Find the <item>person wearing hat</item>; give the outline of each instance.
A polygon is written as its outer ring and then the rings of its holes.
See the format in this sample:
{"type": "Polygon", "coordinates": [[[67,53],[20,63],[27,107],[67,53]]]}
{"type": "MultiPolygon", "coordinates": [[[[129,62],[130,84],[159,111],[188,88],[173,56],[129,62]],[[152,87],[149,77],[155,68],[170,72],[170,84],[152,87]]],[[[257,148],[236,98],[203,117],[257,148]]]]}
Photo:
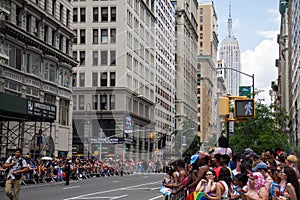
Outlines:
{"type": "Polygon", "coordinates": [[[300,185],[300,173],[299,168],[298,170],[296,163],[297,165],[297,157],[294,155],[289,155],[286,159],[285,164],[290,167],[294,169],[296,173],[297,177],[299,181],[298,181],[300,185]]]}
{"type": "Polygon", "coordinates": [[[255,172],[260,172],[262,174],[265,179],[266,183],[266,188],[269,190],[271,186],[272,182],[274,182],[272,178],[269,174],[268,172],[268,168],[267,164],[263,162],[259,162],[256,166],[252,168],[252,171],[255,172]]]}

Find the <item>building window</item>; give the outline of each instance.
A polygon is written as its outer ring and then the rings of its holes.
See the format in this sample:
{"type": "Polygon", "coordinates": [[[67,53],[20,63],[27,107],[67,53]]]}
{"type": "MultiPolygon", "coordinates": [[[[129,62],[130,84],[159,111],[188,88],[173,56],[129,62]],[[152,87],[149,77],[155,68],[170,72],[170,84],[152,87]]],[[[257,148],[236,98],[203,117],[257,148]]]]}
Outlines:
{"type": "Polygon", "coordinates": [[[108,29],[101,29],[101,43],[108,43],[108,29]]]}
{"type": "Polygon", "coordinates": [[[111,66],[115,66],[116,64],[116,51],[115,50],[111,50],[110,53],[110,64],[111,66]]]}
{"type": "Polygon", "coordinates": [[[99,40],[98,36],[99,38],[98,33],[98,29],[93,29],[93,44],[98,44],[98,38],[99,40]]]}
{"type": "Polygon", "coordinates": [[[44,29],[44,42],[48,43],[49,39],[48,38],[49,30],[49,26],[45,26],[44,29]]]}
{"type": "Polygon", "coordinates": [[[81,51],[79,52],[80,56],[80,60],[78,61],[80,61],[80,65],[83,65],[84,67],[85,63],[85,51],[81,51]]]}
{"type": "Polygon", "coordinates": [[[26,59],[27,61],[26,65],[27,73],[32,74],[38,76],[40,76],[40,71],[41,59],[39,55],[35,54],[33,54],[27,53],[26,59]]]}
{"type": "Polygon", "coordinates": [[[85,29],[80,29],[80,44],[85,44],[85,29]]]}
{"type": "Polygon", "coordinates": [[[93,51],[93,55],[92,53],[93,57],[92,64],[94,66],[98,66],[98,51],[93,51]]]}
{"type": "Polygon", "coordinates": [[[78,8],[73,8],[73,22],[76,23],[78,22],[78,8]]]}
{"type": "Polygon", "coordinates": [[[86,20],[86,9],[84,8],[80,8],[80,22],[85,22],[86,20]]]}
{"type": "Polygon", "coordinates": [[[103,110],[107,110],[107,95],[100,95],[100,107],[101,105],[100,109],[103,110]]]}
{"type": "Polygon", "coordinates": [[[92,75],[92,85],[93,87],[97,87],[98,85],[98,73],[97,72],[93,72],[92,75]]]}
{"type": "Polygon", "coordinates": [[[77,96],[75,95],[73,95],[73,110],[77,110],[77,96]]]}
{"type": "Polygon", "coordinates": [[[85,85],[85,73],[79,73],[79,87],[84,87],[85,85]]]}
{"type": "Polygon", "coordinates": [[[53,0],[52,3],[52,15],[55,16],[56,12],[56,0],[53,0]]]}
{"type": "Polygon", "coordinates": [[[77,51],[73,51],[73,57],[76,61],[77,59],[77,51]]]}
{"type": "Polygon", "coordinates": [[[68,72],[69,71],[63,68],[62,67],[59,71],[59,75],[58,79],[60,87],[61,86],[63,86],[68,88],[70,83],[70,73],[68,72]]]}
{"type": "Polygon", "coordinates": [[[203,8],[199,8],[201,9],[199,11],[202,16],[203,13],[203,8]]]}
{"type": "Polygon", "coordinates": [[[60,14],[59,12],[60,18],[61,23],[63,20],[63,16],[64,12],[63,14],[64,7],[63,9],[63,4],[60,4],[60,14]]]}
{"type": "Polygon", "coordinates": [[[45,61],[44,64],[44,78],[46,81],[50,81],[54,83],[55,83],[56,71],[56,66],[54,64],[47,61],[45,61]]]}
{"type": "Polygon", "coordinates": [[[72,76],[72,87],[77,87],[77,73],[73,73],[72,76]]]}
{"type": "Polygon", "coordinates": [[[67,9],[66,20],[66,26],[69,27],[70,27],[70,10],[67,9]]]}
{"type": "Polygon", "coordinates": [[[200,16],[200,23],[204,22],[203,21],[203,16],[200,16]]]}
{"type": "Polygon", "coordinates": [[[84,106],[85,100],[85,96],[83,95],[79,95],[79,110],[84,110],[85,109],[84,106]]]}
{"type": "Polygon", "coordinates": [[[63,51],[64,42],[63,35],[60,35],[59,38],[59,50],[62,51],[63,51]]]}
{"type": "Polygon", "coordinates": [[[110,95],[110,110],[115,110],[115,104],[116,100],[115,99],[115,95],[110,95]]]}
{"type": "Polygon", "coordinates": [[[98,17],[99,15],[98,11],[98,7],[94,7],[93,10],[93,22],[98,22],[99,21],[98,17]]]}
{"type": "Polygon", "coordinates": [[[107,59],[108,61],[108,55],[107,57],[108,52],[106,51],[101,51],[101,66],[106,66],[108,62],[107,59]]]}
{"type": "Polygon", "coordinates": [[[111,7],[111,21],[114,22],[116,21],[116,7],[111,7]]]}
{"type": "Polygon", "coordinates": [[[60,99],[60,108],[59,119],[59,123],[62,125],[68,126],[69,124],[69,101],[64,99],[60,99]]]}
{"type": "Polygon", "coordinates": [[[101,75],[101,86],[107,86],[107,72],[103,72],[101,75]]]}
{"type": "Polygon", "coordinates": [[[116,80],[116,73],[115,72],[111,72],[110,75],[110,86],[115,86],[116,80]]]}
{"type": "Polygon", "coordinates": [[[92,95],[92,110],[98,110],[98,95],[92,95]]]}
{"type": "Polygon", "coordinates": [[[203,25],[199,25],[201,26],[199,27],[200,31],[203,31],[203,25]]]}
{"type": "Polygon", "coordinates": [[[77,29],[74,29],[73,32],[74,33],[73,44],[77,44],[77,29]]]}
{"type": "Polygon", "coordinates": [[[110,43],[116,43],[116,29],[110,29],[110,43]]]}
{"type": "Polygon", "coordinates": [[[101,21],[103,22],[107,22],[108,20],[108,8],[106,7],[102,7],[101,10],[101,21]]]}

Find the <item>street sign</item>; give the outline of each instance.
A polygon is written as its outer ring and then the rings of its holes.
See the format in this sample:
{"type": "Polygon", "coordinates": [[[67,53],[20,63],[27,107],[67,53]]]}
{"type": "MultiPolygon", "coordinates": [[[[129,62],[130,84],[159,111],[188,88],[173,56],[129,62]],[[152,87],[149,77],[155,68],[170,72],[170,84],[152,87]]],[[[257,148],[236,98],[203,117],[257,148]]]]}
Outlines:
{"type": "MultiPolygon", "coordinates": [[[[229,121],[229,134],[231,137],[234,133],[234,121],[229,121]]],[[[229,118],[233,118],[233,113],[231,112],[230,111],[229,118]]]]}
{"type": "Polygon", "coordinates": [[[249,99],[251,96],[251,86],[239,86],[239,96],[247,96],[249,99]]]}

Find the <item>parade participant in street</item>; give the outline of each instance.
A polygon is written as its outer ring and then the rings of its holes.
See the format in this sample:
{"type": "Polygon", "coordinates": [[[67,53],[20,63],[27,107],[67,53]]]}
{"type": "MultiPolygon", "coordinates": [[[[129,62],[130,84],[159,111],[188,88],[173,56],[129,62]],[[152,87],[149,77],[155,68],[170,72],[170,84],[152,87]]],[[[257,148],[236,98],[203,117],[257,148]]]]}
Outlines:
{"type": "Polygon", "coordinates": [[[7,177],[5,188],[5,192],[7,196],[10,200],[17,200],[19,199],[19,195],[22,175],[29,170],[28,165],[26,161],[22,156],[22,149],[18,148],[17,148],[14,155],[10,156],[6,161],[3,166],[4,169],[8,168],[9,170],[7,177]]]}

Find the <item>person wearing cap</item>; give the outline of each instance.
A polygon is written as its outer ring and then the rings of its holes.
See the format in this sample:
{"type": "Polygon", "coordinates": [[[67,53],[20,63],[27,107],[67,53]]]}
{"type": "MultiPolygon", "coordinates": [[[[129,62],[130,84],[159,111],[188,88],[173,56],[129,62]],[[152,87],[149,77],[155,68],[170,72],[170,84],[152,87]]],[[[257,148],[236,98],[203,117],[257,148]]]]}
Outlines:
{"type": "Polygon", "coordinates": [[[299,181],[298,181],[300,185],[300,172],[296,165],[297,161],[297,157],[296,156],[291,154],[292,155],[289,155],[286,159],[285,164],[290,167],[294,169],[296,173],[296,175],[299,181]]]}
{"type": "Polygon", "coordinates": [[[268,173],[268,168],[267,164],[263,162],[259,162],[256,166],[252,168],[252,171],[255,172],[260,172],[263,176],[266,182],[266,188],[269,190],[271,186],[272,182],[274,182],[272,178],[268,173]]]}

